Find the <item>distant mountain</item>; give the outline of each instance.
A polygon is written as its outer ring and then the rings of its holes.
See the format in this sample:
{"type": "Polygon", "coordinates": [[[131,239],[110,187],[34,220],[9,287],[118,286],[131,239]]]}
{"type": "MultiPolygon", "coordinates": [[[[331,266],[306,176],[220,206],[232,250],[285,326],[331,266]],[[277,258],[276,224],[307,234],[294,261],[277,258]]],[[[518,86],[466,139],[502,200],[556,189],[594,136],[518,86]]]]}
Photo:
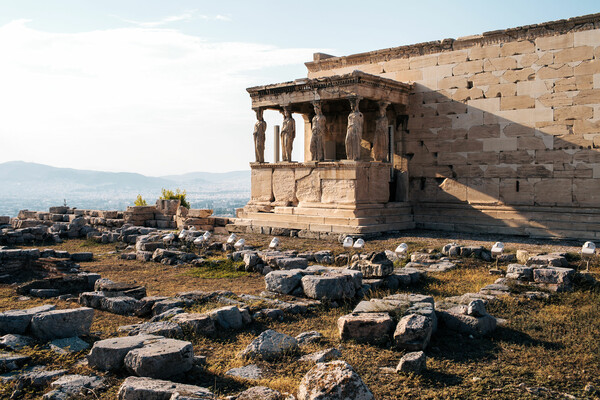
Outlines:
{"type": "Polygon", "coordinates": [[[161,188],[174,189],[178,187],[190,193],[195,192],[212,192],[229,191],[233,189],[238,192],[249,191],[250,179],[250,171],[238,171],[223,173],[194,172],[181,175],[173,175],[161,177],[151,177],[135,173],[121,173],[63,168],[59,168],[41,164],[18,161],[0,163],[0,196],[11,194],[41,194],[50,192],[71,193],[84,193],[88,195],[94,191],[126,193],[132,191],[142,192],[155,191],[159,194],[161,188]]]}

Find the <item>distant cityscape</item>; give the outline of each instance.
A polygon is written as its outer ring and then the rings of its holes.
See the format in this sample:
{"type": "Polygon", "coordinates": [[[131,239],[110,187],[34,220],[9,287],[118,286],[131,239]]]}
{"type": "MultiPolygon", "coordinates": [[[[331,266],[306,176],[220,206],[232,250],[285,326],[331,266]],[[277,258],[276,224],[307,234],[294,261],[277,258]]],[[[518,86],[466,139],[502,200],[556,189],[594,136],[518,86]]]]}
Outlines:
{"type": "Polygon", "coordinates": [[[49,207],[66,204],[71,207],[82,209],[125,210],[128,206],[132,206],[138,194],[142,195],[149,205],[153,204],[160,196],[162,188],[174,190],[178,188],[186,191],[186,197],[192,208],[204,208],[213,209],[213,215],[230,217],[235,216],[235,209],[242,207],[248,202],[250,195],[250,171],[237,171],[219,174],[198,172],[189,174],[156,178],[135,174],[114,173],[56,168],[33,163],[12,162],[0,164],[0,215],[17,216],[19,211],[25,209],[39,211],[47,211],[49,207]]]}

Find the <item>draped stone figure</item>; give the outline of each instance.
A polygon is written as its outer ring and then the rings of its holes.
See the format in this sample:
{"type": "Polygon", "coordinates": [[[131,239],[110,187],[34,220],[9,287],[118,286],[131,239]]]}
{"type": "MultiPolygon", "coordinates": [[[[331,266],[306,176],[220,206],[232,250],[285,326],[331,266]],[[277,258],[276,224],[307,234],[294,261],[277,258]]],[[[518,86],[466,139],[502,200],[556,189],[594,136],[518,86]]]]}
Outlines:
{"type": "Polygon", "coordinates": [[[326,125],[326,118],[322,111],[320,102],[316,101],[313,103],[315,115],[312,120],[312,135],[310,145],[311,161],[324,161],[323,138],[325,133],[326,125]]]}
{"type": "Polygon", "coordinates": [[[284,119],[282,125],[280,136],[281,137],[282,153],[282,161],[292,162],[292,154],[293,142],[295,138],[295,122],[288,107],[284,107],[283,111],[284,119]]]}
{"type": "Polygon", "coordinates": [[[387,108],[390,103],[388,102],[379,102],[378,116],[376,120],[373,148],[373,154],[375,161],[385,162],[387,160],[389,144],[388,127],[387,108]]]}
{"type": "Polygon", "coordinates": [[[364,116],[359,110],[359,105],[360,99],[356,98],[354,99],[350,99],[351,111],[348,117],[347,133],[345,139],[346,155],[348,160],[360,160],[361,144],[364,120],[364,116]]]}
{"type": "Polygon", "coordinates": [[[254,130],[253,134],[254,138],[255,152],[256,162],[264,163],[265,136],[265,133],[267,125],[263,118],[263,110],[259,108],[255,110],[256,112],[257,121],[254,126],[254,130]]]}

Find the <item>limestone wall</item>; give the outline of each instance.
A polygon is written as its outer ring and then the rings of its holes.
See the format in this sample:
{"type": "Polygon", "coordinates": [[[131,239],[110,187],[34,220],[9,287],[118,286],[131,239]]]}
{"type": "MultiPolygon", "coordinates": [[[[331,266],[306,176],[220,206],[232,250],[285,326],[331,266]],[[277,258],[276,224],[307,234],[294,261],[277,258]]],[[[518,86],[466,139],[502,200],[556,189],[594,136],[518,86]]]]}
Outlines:
{"type": "Polygon", "coordinates": [[[307,63],[310,77],[337,75],[357,69],[414,85],[409,104],[407,130],[395,135],[396,165],[404,161],[409,178],[408,196],[415,207],[415,222],[422,227],[553,236],[600,237],[600,169],[600,14],[462,38],[402,47],[343,57],[323,58],[307,63]]]}
{"type": "Polygon", "coordinates": [[[337,205],[378,204],[386,204],[389,200],[389,182],[390,170],[388,166],[381,163],[359,162],[320,162],[317,169],[315,163],[300,163],[253,164],[251,176],[251,197],[250,204],[274,207],[279,206],[308,206],[316,204],[333,206],[337,205]]]}

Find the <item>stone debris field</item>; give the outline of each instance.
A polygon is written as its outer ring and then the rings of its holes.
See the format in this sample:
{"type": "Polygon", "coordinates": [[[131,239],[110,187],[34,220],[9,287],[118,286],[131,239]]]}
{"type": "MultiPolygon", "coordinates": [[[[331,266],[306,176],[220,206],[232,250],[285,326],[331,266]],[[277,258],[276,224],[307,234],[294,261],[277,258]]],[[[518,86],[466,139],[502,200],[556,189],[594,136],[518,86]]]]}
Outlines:
{"type": "Polygon", "coordinates": [[[15,399],[252,399],[294,399],[501,398],[595,398],[600,395],[600,329],[599,264],[596,258],[583,259],[577,242],[537,242],[510,237],[498,238],[507,247],[500,253],[491,253],[494,240],[485,236],[442,238],[424,230],[365,237],[365,246],[343,247],[345,235],[329,240],[250,234],[228,234],[225,221],[210,217],[210,210],[182,212],[164,205],[164,212],[133,219],[134,213],[87,211],[55,206],[47,213],[22,211],[17,219],[0,218],[0,398],[15,399]],[[403,241],[408,251],[393,251],[403,241]]]}

